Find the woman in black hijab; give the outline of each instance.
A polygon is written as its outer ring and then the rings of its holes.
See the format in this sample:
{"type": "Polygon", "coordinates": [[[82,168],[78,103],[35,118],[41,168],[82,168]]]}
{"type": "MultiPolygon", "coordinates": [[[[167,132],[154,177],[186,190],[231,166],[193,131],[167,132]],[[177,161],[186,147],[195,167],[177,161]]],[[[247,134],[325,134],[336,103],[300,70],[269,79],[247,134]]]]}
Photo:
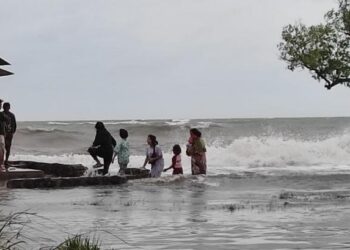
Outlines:
{"type": "Polygon", "coordinates": [[[96,164],[92,167],[97,168],[104,166],[103,173],[104,176],[108,173],[109,167],[111,163],[113,155],[113,150],[116,144],[115,140],[107,130],[102,122],[98,121],[95,126],[96,130],[96,134],[95,139],[92,146],[87,150],[96,162],[96,164]],[[98,158],[99,157],[103,158],[103,166],[101,163],[98,158]]]}

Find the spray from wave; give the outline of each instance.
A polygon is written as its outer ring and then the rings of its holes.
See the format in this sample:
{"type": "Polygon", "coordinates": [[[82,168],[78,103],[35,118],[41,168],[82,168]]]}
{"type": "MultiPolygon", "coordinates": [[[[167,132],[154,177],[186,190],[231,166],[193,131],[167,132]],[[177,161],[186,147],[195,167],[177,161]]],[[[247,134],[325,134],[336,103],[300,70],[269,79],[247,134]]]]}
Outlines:
{"type": "MultiPolygon", "coordinates": [[[[322,140],[306,141],[280,137],[243,137],[235,140],[230,144],[225,146],[219,141],[215,142],[207,147],[207,152],[208,170],[209,174],[229,174],[237,172],[252,171],[259,173],[268,173],[285,171],[290,172],[305,172],[310,173],[315,172],[350,172],[350,167],[346,166],[350,163],[350,135],[347,134],[322,140]]],[[[87,166],[93,165],[93,161],[89,155],[83,154],[63,154],[58,156],[30,155],[15,155],[14,159],[66,163],[80,163],[87,166]]],[[[144,155],[131,155],[129,167],[140,167],[144,160],[144,155]]],[[[190,158],[183,153],[182,157],[185,173],[190,173],[190,158]]],[[[166,166],[170,165],[171,161],[172,153],[165,150],[164,155],[166,166]]],[[[186,145],[182,145],[183,150],[186,145]]],[[[116,164],[114,168],[119,168],[116,164]]]]}
{"type": "Polygon", "coordinates": [[[286,139],[282,137],[264,137],[260,138],[256,137],[246,137],[235,140],[229,145],[225,147],[218,147],[214,146],[210,148],[211,154],[213,155],[212,160],[214,164],[227,165],[235,165],[258,166],[267,167],[282,166],[301,166],[324,165],[333,165],[346,164],[350,162],[350,135],[344,135],[321,140],[310,141],[291,139],[286,139]]]}

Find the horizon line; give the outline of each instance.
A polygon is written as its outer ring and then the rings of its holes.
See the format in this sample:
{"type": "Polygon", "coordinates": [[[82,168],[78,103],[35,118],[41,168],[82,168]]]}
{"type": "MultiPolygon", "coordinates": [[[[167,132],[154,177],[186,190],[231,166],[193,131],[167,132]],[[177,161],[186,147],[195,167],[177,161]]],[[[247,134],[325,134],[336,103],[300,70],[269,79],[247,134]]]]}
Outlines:
{"type": "Polygon", "coordinates": [[[78,122],[76,121],[83,122],[88,122],[103,121],[101,122],[110,121],[149,121],[176,120],[187,120],[191,121],[198,120],[228,120],[235,119],[239,120],[246,119],[306,119],[315,118],[313,119],[322,118],[350,118],[350,116],[289,116],[291,117],[285,116],[266,117],[260,116],[262,117],[228,117],[200,118],[156,118],[142,119],[144,118],[130,119],[88,119],[66,120],[17,120],[17,122],[78,122]]]}

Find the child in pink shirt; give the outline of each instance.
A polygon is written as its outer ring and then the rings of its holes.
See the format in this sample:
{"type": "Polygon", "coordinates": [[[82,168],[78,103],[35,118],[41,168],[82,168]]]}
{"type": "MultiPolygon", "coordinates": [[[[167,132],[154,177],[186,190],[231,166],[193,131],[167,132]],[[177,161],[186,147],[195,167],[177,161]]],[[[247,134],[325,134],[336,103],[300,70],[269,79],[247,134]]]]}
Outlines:
{"type": "Polygon", "coordinates": [[[177,144],[173,146],[173,150],[174,156],[172,158],[172,165],[169,167],[163,170],[165,172],[170,169],[172,168],[173,169],[173,173],[171,174],[175,175],[179,174],[183,174],[183,170],[181,160],[181,147],[177,144]]]}

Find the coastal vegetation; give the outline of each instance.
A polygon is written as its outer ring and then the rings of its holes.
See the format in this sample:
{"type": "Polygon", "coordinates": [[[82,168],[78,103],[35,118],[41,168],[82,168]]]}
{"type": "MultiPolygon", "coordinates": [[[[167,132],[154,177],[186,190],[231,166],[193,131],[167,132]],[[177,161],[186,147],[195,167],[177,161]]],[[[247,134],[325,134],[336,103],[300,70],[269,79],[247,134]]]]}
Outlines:
{"type": "Polygon", "coordinates": [[[344,85],[350,88],[350,0],[338,0],[339,4],[338,9],[333,9],[327,12],[324,17],[325,22],[317,25],[307,26],[304,23],[290,24],[284,27],[282,33],[282,41],[278,46],[280,53],[280,58],[287,63],[288,69],[292,71],[296,69],[305,69],[309,71],[314,79],[324,82],[325,86],[328,90],[337,85],[344,85]]]}
{"type": "Polygon", "coordinates": [[[30,215],[30,213],[22,212],[16,212],[18,213],[14,213],[7,216],[0,215],[0,250],[7,250],[14,249],[19,245],[24,243],[24,241],[20,239],[21,237],[21,232],[24,226],[27,222],[28,221],[28,217],[26,216],[30,215]]]}
{"type": "MultiPolygon", "coordinates": [[[[17,212],[6,216],[0,215],[0,250],[6,250],[17,249],[25,247],[26,242],[24,241],[25,237],[22,232],[24,228],[30,221],[29,216],[35,216],[35,214],[26,212],[17,212]]],[[[68,238],[56,247],[50,249],[57,250],[100,250],[100,243],[93,238],[85,237],[82,235],[75,235],[68,238]]]]}
{"type": "Polygon", "coordinates": [[[99,242],[93,239],[92,239],[85,237],[85,238],[80,235],[76,235],[72,237],[69,237],[54,250],[98,250],[100,249],[99,244],[99,242]]]}

